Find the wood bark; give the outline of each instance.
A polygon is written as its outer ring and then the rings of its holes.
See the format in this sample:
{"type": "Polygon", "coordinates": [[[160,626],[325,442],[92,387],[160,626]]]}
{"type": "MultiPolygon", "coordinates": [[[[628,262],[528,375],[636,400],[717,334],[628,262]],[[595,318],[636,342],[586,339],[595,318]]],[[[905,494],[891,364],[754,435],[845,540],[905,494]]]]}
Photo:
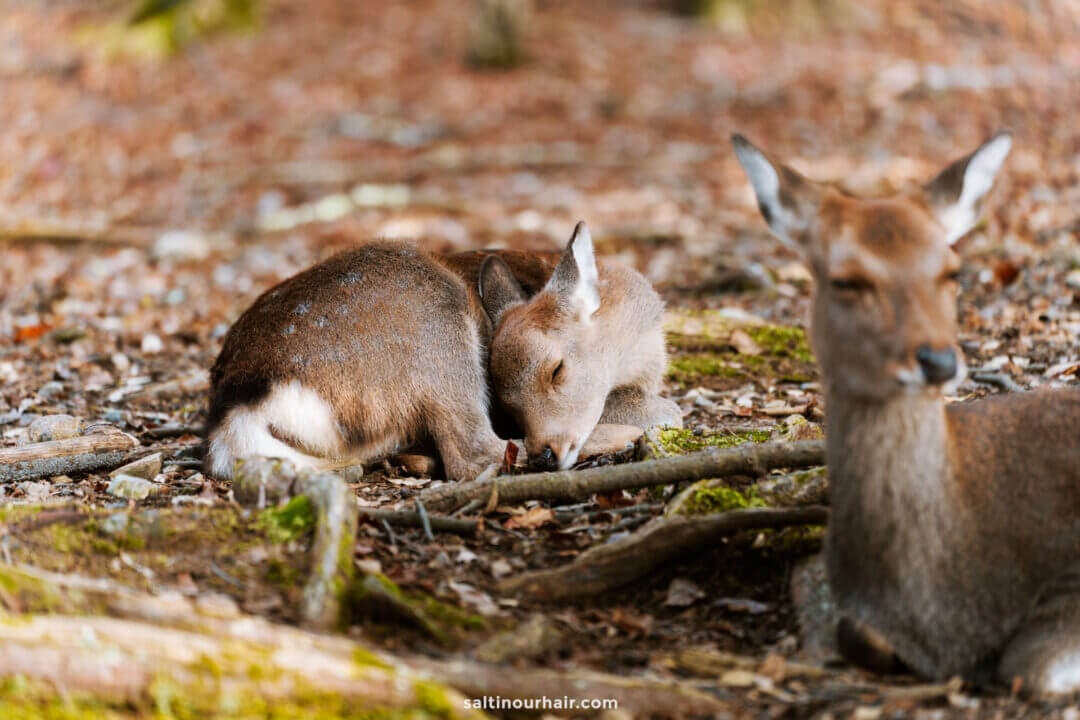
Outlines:
{"type": "Polygon", "coordinates": [[[0,482],[16,482],[54,476],[89,472],[121,465],[127,453],[139,445],[136,439],[112,426],[93,425],[78,437],[0,449],[0,482]]]}

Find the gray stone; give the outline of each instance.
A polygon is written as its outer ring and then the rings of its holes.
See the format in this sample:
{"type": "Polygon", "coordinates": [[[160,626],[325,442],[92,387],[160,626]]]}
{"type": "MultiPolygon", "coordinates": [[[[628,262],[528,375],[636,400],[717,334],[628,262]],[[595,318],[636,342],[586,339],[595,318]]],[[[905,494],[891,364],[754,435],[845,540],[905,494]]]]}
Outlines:
{"type": "Polygon", "coordinates": [[[110,477],[113,478],[122,475],[132,476],[149,480],[155,477],[161,472],[163,457],[161,453],[152,453],[116,469],[110,473],[110,477]]]}
{"type": "Polygon", "coordinates": [[[121,474],[114,477],[107,487],[107,492],[111,495],[128,499],[141,500],[159,492],[159,486],[143,478],[121,474]]]}
{"type": "Polygon", "coordinates": [[[28,440],[33,443],[65,439],[76,437],[80,434],[81,426],[79,419],[65,414],[41,416],[32,422],[28,429],[28,440]]]}

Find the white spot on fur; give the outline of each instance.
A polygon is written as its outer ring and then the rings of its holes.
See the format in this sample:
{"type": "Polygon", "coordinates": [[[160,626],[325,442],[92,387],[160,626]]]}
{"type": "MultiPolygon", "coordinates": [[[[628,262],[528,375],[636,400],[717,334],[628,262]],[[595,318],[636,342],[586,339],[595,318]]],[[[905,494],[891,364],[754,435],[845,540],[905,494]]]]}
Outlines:
{"type": "Polygon", "coordinates": [[[211,436],[208,449],[211,471],[216,477],[230,478],[236,459],[254,456],[281,458],[291,461],[298,468],[319,467],[324,459],[306,454],[274,437],[270,430],[271,426],[287,437],[294,438],[305,447],[329,457],[340,454],[344,444],[331,408],[317,393],[294,381],[275,386],[263,401],[253,406],[243,406],[232,409],[211,436]]]}
{"type": "Polygon", "coordinates": [[[290,324],[283,329],[283,335],[287,336],[292,335],[295,331],[295,325],[290,324]]]}
{"type": "Polygon", "coordinates": [[[297,305],[294,311],[296,315],[306,315],[310,311],[311,307],[311,303],[308,301],[304,301],[297,305]]]}
{"type": "Polygon", "coordinates": [[[1042,679],[1042,690],[1049,693],[1060,694],[1070,694],[1080,690],[1080,652],[1073,651],[1062,655],[1054,659],[1044,671],[1042,679]]]}

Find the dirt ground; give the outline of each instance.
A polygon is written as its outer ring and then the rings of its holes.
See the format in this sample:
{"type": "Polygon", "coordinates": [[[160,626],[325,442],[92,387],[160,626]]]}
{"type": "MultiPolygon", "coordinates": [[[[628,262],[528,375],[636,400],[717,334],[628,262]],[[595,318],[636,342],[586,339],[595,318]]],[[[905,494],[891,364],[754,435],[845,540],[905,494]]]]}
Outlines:
{"type": "MultiPolygon", "coordinates": [[[[106,576],[151,592],[166,588],[230,596],[244,611],[294,623],[304,539],[269,542],[255,515],[234,505],[228,485],[203,476],[198,462],[209,369],[231,322],[267,287],[342,248],[373,237],[406,237],[439,252],[488,247],[559,250],[578,219],[588,220],[599,252],[636,266],[668,302],[671,362],[666,391],[683,406],[689,432],[672,448],[768,438],[800,418],[821,425],[820,384],[804,336],[810,279],[796,257],[768,234],[727,138],[740,131],[808,175],[865,192],[887,192],[927,178],[1001,127],[1015,131],[1014,148],[979,226],[962,244],[961,342],[976,377],[960,387],[957,400],[1019,387],[1080,384],[1080,10],[1065,0],[1019,3],[805,0],[728,3],[737,10],[713,21],[677,16],[655,2],[537,0],[525,37],[526,60],[514,70],[478,70],[464,61],[472,4],[467,0],[347,3],[271,0],[254,32],[214,36],[160,62],[108,52],[92,29],[116,17],[114,4],[13,2],[0,8],[0,443],[16,447],[39,416],[61,413],[114,424],[166,455],[158,495],[136,503],[109,495],[106,472],[0,485],[5,553],[51,570],[106,576]],[[165,543],[153,530],[161,515],[176,519],[183,531],[165,543]],[[751,354],[731,341],[732,329],[746,326],[759,349],[751,354]],[[44,506],[46,522],[34,522],[25,506],[44,506]]],[[[683,678],[728,702],[729,717],[1080,717],[1067,703],[1027,703],[995,688],[930,689],[907,677],[885,680],[803,652],[789,586],[792,569],[821,545],[815,534],[740,535],[609,596],[557,607],[499,595],[496,581],[523,571],[565,564],[585,549],[632,531],[661,510],[668,494],[648,490],[602,498],[544,515],[535,505],[496,508],[475,538],[362,523],[354,548],[357,565],[459,610],[447,638],[359,614],[349,632],[394,652],[472,656],[500,631],[534,619],[554,634],[515,660],[518,667],[590,668],[623,675],[683,678]],[[679,657],[686,648],[733,653],[755,660],[750,673],[703,675],[679,657]],[[785,659],[828,669],[813,677],[775,670],[785,659]]],[[[387,463],[353,485],[361,506],[397,509],[440,480],[413,476],[387,463]]]]}

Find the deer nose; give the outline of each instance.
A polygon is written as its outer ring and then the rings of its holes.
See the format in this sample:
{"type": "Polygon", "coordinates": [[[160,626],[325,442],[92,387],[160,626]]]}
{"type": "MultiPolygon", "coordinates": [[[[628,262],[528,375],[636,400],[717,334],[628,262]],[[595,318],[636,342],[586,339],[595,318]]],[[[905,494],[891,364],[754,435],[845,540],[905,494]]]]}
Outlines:
{"type": "Polygon", "coordinates": [[[537,469],[547,471],[557,469],[558,465],[558,460],[550,446],[545,446],[544,450],[536,457],[531,459],[531,464],[537,469]]]}
{"type": "Polygon", "coordinates": [[[916,359],[928,384],[942,384],[954,378],[957,372],[957,357],[955,351],[950,347],[938,351],[928,345],[921,345],[916,352],[916,359]]]}

